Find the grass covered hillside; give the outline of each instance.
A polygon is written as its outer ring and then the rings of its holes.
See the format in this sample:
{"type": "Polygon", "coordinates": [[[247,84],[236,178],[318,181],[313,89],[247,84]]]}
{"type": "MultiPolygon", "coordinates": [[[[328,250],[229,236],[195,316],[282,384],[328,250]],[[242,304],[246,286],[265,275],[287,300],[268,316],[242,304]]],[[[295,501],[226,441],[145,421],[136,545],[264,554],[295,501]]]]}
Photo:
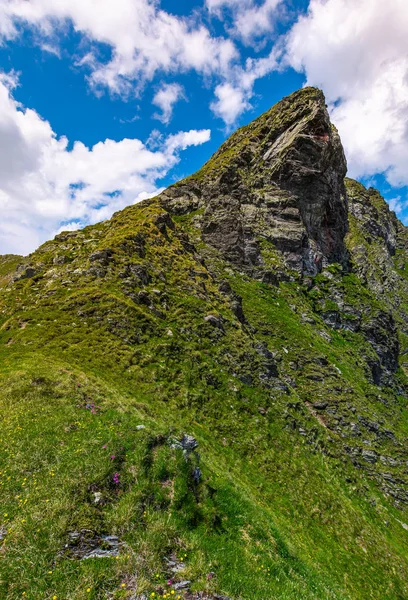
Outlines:
{"type": "Polygon", "coordinates": [[[141,600],[165,598],[227,600],[393,600],[408,599],[408,266],[408,234],[378,193],[344,177],[346,166],[340,140],[328,117],[321,92],[309,87],[287,98],[229,140],[202,171],[155,197],[116,214],[110,220],[77,232],[62,233],[28,257],[0,257],[0,598],[40,600],[141,600]]]}

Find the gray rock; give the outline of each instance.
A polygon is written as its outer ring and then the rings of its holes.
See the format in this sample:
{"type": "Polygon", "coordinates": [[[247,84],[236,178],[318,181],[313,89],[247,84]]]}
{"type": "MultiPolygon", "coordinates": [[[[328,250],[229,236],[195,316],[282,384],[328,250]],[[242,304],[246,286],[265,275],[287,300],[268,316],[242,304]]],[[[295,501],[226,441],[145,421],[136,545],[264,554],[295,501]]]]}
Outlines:
{"type": "MultiPolygon", "coordinates": [[[[185,213],[202,207],[204,211],[200,221],[202,240],[218,250],[224,259],[251,272],[257,268],[257,278],[261,278],[262,262],[259,239],[264,240],[274,252],[281,253],[282,264],[303,274],[315,275],[330,261],[345,263],[348,258],[343,239],[347,230],[347,200],[343,181],[346,170],[346,161],[338,134],[331,126],[323,95],[318,89],[306,88],[281,101],[274,109],[262,116],[262,136],[254,137],[242,147],[242,131],[238,131],[219,150],[211,160],[203,178],[199,180],[194,179],[166,190],[160,197],[161,206],[176,214],[185,213]],[[239,153],[230,151],[241,145],[239,153]]],[[[265,273],[272,270],[265,265],[265,273]]]]}
{"type": "Polygon", "coordinates": [[[259,342],[254,345],[255,349],[262,359],[263,372],[261,372],[260,377],[262,382],[267,383],[271,379],[278,377],[279,373],[277,367],[275,354],[268,349],[266,343],[259,342]]]}
{"type": "Polygon", "coordinates": [[[155,218],[154,222],[156,226],[163,235],[167,235],[167,229],[168,227],[171,231],[175,229],[175,224],[171,218],[170,213],[166,212],[159,215],[155,218]]]}
{"type": "Polygon", "coordinates": [[[239,380],[245,385],[252,386],[253,382],[253,378],[252,375],[247,373],[248,374],[243,374],[239,375],[239,380]]]}
{"type": "Polygon", "coordinates": [[[68,541],[65,545],[62,554],[68,558],[83,560],[91,558],[100,558],[118,556],[120,544],[118,537],[106,535],[100,535],[90,530],[83,529],[81,530],[68,533],[68,541]]]}
{"type": "Polygon", "coordinates": [[[131,264],[127,266],[130,276],[134,279],[141,282],[142,284],[147,285],[152,281],[152,277],[148,270],[148,266],[146,265],[131,264]]]}
{"type": "Polygon", "coordinates": [[[374,382],[378,385],[388,382],[389,375],[394,373],[398,369],[399,345],[398,331],[393,316],[385,311],[378,311],[367,320],[363,322],[361,326],[361,331],[366,339],[371,345],[378,357],[378,363],[369,361],[372,372],[374,382]]]}
{"type": "Polygon", "coordinates": [[[53,262],[54,265],[59,266],[63,265],[67,263],[69,259],[68,258],[66,255],[58,255],[54,257],[53,262]]]}
{"type": "Polygon", "coordinates": [[[94,503],[96,504],[100,504],[102,500],[102,493],[100,492],[94,492],[94,503]]]}
{"type": "Polygon", "coordinates": [[[192,436],[187,434],[184,434],[180,442],[181,447],[185,450],[189,452],[191,452],[198,447],[198,443],[196,439],[192,436]]]}
{"type": "Polygon", "coordinates": [[[106,276],[107,271],[106,270],[103,266],[95,265],[91,267],[84,273],[87,275],[98,278],[102,278],[106,276]]]}
{"type": "Polygon", "coordinates": [[[317,322],[316,321],[314,318],[310,316],[305,313],[304,312],[301,316],[301,322],[304,324],[308,324],[313,325],[317,322]]]}
{"type": "Polygon", "coordinates": [[[361,431],[359,426],[357,423],[351,422],[350,424],[350,428],[353,435],[357,436],[361,435],[361,431]]]}
{"type": "Polygon", "coordinates": [[[199,467],[195,467],[192,474],[195,484],[197,484],[200,482],[201,478],[202,475],[201,470],[199,467]]]}
{"type": "Polygon", "coordinates": [[[204,321],[219,329],[223,329],[223,327],[222,318],[211,314],[204,317],[204,321]]]}
{"type": "Polygon", "coordinates": [[[16,282],[20,280],[26,279],[34,277],[37,273],[37,270],[33,267],[29,266],[25,268],[23,267],[25,266],[21,266],[17,269],[17,273],[13,276],[13,281],[16,282]]]}
{"type": "Polygon", "coordinates": [[[341,317],[338,311],[329,311],[321,313],[321,316],[323,320],[327,326],[333,329],[340,329],[342,325],[342,322],[341,317]]]}
{"type": "Polygon", "coordinates": [[[394,467],[399,466],[401,463],[401,461],[392,457],[380,455],[380,461],[384,464],[394,467]]]}
{"type": "Polygon", "coordinates": [[[139,303],[149,307],[151,304],[151,300],[149,295],[146,291],[142,290],[140,291],[139,291],[137,295],[137,299],[139,303]]]}
{"type": "Polygon", "coordinates": [[[362,457],[365,461],[370,463],[373,464],[377,462],[378,458],[378,456],[376,452],[372,450],[363,450],[362,453],[362,457]]]}
{"type": "Polygon", "coordinates": [[[240,299],[234,299],[231,303],[231,309],[234,314],[241,323],[244,324],[246,323],[246,319],[243,310],[242,303],[242,299],[238,298],[240,299]]]}
{"type": "Polygon", "coordinates": [[[191,435],[184,434],[180,440],[174,439],[170,440],[169,444],[171,448],[179,449],[183,450],[183,453],[187,459],[188,455],[195,451],[198,446],[197,440],[191,435]]]}
{"type": "Polygon", "coordinates": [[[323,330],[318,330],[317,332],[319,336],[323,338],[326,341],[330,343],[332,342],[332,338],[331,337],[328,333],[323,330]]]}
{"type": "Polygon", "coordinates": [[[167,569],[166,569],[169,574],[173,575],[182,571],[185,569],[185,563],[178,560],[177,555],[176,557],[175,553],[164,559],[166,563],[167,569]]]}
{"type": "Polygon", "coordinates": [[[178,591],[179,590],[187,589],[191,583],[191,581],[187,580],[179,582],[173,584],[172,586],[174,590],[178,591]]]}
{"type": "Polygon", "coordinates": [[[109,259],[111,258],[112,252],[110,249],[103,249],[105,250],[94,251],[96,252],[92,253],[89,257],[90,262],[94,262],[98,261],[102,264],[108,264],[109,259]]]}
{"type": "Polygon", "coordinates": [[[317,409],[318,410],[323,410],[327,408],[328,404],[328,402],[324,401],[318,401],[313,403],[313,408],[317,409]]]}

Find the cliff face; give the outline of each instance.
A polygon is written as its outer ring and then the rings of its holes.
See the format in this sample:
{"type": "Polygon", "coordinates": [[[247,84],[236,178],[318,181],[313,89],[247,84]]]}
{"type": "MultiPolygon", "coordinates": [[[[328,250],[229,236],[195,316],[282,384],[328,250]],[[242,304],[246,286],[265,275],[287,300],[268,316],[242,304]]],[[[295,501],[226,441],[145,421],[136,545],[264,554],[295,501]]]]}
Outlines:
{"type": "Polygon", "coordinates": [[[186,600],[227,598],[261,600],[265,598],[359,600],[407,599],[408,557],[406,546],[408,515],[408,233],[377,192],[345,177],[346,163],[339,136],[329,120],[322,92],[307,87],[285,99],[254,122],[234,133],[200,171],[154,198],[126,209],[105,222],[77,232],[64,232],[26,258],[4,256],[0,261],[0,408],[4,416],[0,471],[3,516],[0,520],[0,597],[14,600],[29,592],[35,597],[141,599],[167,596],[169,588],[186,600]]]}
{"type": "Polygon", "coordinates": [[[260,239],[272,245],[280,254],[285,268],[299,273],[314,275],[331,262],[345,263],[347,259],[344,243],[347,226],[347,201],[344,185],[346,162],[338,133],[330,123],[323,94],[314,88],[306,88],[285,99],[251,124],[235,133],[197,174],[167,191],[163,197],[163,206],[176,213],[203,207],[201,223],[202,239],[222,252],[226,260],[252,268],[257,275],[263,277],[273,276],[265,266],[260,247],[260,239]]]}

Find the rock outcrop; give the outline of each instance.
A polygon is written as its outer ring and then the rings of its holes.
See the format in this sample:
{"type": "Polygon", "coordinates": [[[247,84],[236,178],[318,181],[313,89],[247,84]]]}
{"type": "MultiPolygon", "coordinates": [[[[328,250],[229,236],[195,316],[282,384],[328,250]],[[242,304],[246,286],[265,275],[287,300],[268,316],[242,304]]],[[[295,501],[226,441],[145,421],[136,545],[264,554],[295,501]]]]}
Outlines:
{"type": "Polygon", "coordinates": [[[166,191],[161,197],[162,206],[176,214],[202,209],[202,214],[196,223],[201,227],[202,240],[220,250],[224,258],[236,265],[245,266],[263,277],[268,269],[261,251],[262,245],[270,245],[282,258],[282,267],[306,275],[314,275],[331,262],[347,263],[347,255],[344,240],[347,229],[347,200],[344,184],[346,161],[338,133],[330,121],[322,92],[313,88],[306,88],[283,100],[248,126],[237,131],[197,174],[166,191]]]}

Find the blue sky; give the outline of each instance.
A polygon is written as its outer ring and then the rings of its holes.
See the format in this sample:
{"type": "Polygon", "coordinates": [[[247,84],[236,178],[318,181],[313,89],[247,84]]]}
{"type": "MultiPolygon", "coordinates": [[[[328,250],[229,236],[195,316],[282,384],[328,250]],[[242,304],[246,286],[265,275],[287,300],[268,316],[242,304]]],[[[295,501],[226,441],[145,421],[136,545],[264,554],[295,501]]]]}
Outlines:
{"type": "Polygon", "coordinates": [[[379,188],[403,221],[408,224],[407,189],[408,177],[408,7],[405,0],[245,0],[207,0],[182,2],[171,0],[39,0],[0,0],[0,195],[0,253],[27,253],[62,229],[74,229],[109,217],[114,211],[149,196],[199,168],[235,128],[252,120],[286,95],[305,84],[318,85],[325,92],[333,122],[338,126],[346,151],[350,175],[379,188]]]}

